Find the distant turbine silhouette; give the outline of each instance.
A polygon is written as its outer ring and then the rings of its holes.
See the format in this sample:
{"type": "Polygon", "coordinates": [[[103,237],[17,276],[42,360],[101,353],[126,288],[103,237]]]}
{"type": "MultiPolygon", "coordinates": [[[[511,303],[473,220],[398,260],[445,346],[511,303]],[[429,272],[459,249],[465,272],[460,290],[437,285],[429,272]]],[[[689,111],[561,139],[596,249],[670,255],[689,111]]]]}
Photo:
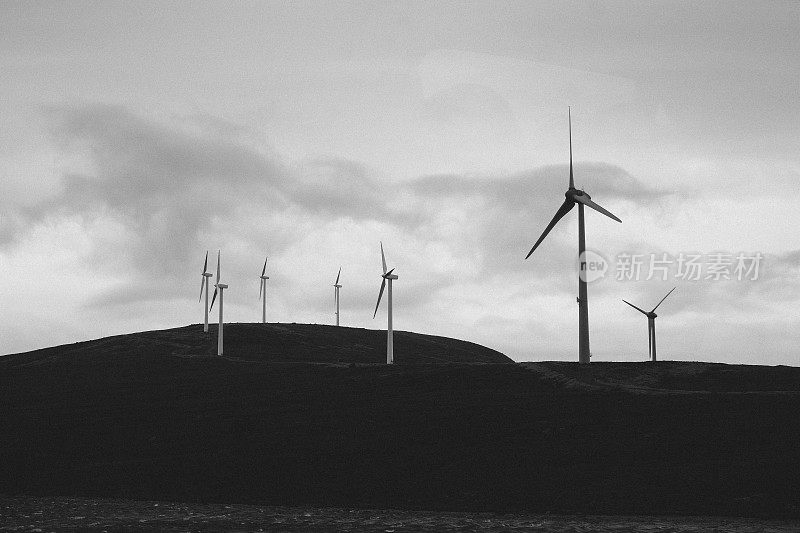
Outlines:
{"type": "Polygon", "coordinates": [[[202,298],[205,291],[204,319],[204,332],[208,332],[208,321],[209,307],[208,296],[209,278],[213,275],[207,271],[207,267],[208,251],[206,253],[203,271],[202,275],[200,297],[199,302],[202,298]]]}
{"type": "Polygon", "coordinates": [[[382,276],[382,282],[373,318],[375,317],[388,279],[387,303],[388,315],[387,340],[387,364],[393,364],[393,340],[392,317],[392,281],[398,279],[398,276],[393,274],[394,268],[387,271],[386,261],[381,241],[381,252],[383,272],[382,276]]]}
{"type": "Polygon", "coordinates": [[[262,323],[266,323],[266,281],[270,278],[265,275],[265,271],[267,263],[267,258],[265,257],[264,265],[262,269],[262,273],[260,277],[260,285],[259,298],[262,299],[262,323]]]}
{"type": "Polygon", "coordinates": [[[655,319],[658,315],[654,312],[673,291],[677,288],[675,287],[669,291],[661,301],[649,312],[647,312],[623,299],[622,301],[642,313],[648,317],[648,326],[649,356],[651,361],[656,361],[656,346],[655,323],[655,319]]]}
{"type": "Polygon", "coordinates": [[[335,292],[335,306],[336,326],[340,326],[339,302],[339,290],[342,286],[339,282],[341,271],[341,266],[340,268],[336,280],[334,284],[335,292]]]}
{"type": "Polygon", "coordinates": [[[584,206],[587,206],[619,222],[620,219],[591,200],[591,196],[582,190],[576,189],[574,185],[573,170],[571,132],[571,108],[569,112],[569,130],[570,164],[569,187],[565,194],[565,200],[547,227],[528,253],[526,259],[530,256],[545,238],[560,219],[564,217],[577,203],[578,207],[578,246],[580,267],[579,278],[579,294],[578,298],[579,310],[579,363],[590,363],[588,315],[588,297],[585,276],[586,272],[585,249],[585,239],[584,206]]]}
{"type": "Polygon", "coordinates": [[[224,293],[224,289],[228,288],[228,285],[220,283],[220,253],[218,250],[218,261],[217,265],[215,289],[212,299],[211,307],[212,309],[218,290],[220,297],[219,314],[218,337],[218,355],[223,355],[223,313],[224,293]]]}

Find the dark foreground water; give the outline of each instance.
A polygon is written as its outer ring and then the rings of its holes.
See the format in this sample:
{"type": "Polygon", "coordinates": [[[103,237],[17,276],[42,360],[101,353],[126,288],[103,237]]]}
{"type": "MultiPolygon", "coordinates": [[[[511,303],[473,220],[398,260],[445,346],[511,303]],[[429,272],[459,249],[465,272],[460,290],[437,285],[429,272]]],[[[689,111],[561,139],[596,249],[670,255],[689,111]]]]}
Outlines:
{"type": "Polygon", "coordinates": [[[63,498],[0,498],[0,531],[154,531],[274,531],[297,532],[463,532],[468,531],[491,532],[607,532],[686,533],[695,532],[750,533],[760,532],[795,533],[800,531],[800,520],[775,520],[711,517],[587,516],[440,512],[319,508],[267,507],[245,505],[193,504],[107,499],[63,498]]]}

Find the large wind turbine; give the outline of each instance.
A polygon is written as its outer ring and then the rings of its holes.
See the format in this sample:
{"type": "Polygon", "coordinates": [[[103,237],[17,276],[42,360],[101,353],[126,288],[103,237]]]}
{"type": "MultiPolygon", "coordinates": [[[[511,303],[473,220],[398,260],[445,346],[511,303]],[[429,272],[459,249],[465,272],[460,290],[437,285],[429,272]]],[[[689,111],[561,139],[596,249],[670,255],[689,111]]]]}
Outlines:
{"type": "Polygon", "coordinates": [[[260,277],[260,287],[259,298],[262,299],[262,323],[266,323],[266,281],[270,278],[265,275],[265,271],[267,263],[267,258],[265,258],[264,265],[262,269],[262,273],[260,277]]]}
{"type": "Polygon", "coordinates": [[[212,309],[218,290],[220,297],[219,314],[218,337],[218,355],[223,355],[223,313],[224,289],[228,288],[228,285],[220,283],[220,253],[218,250],[218,260],[216,274],[215,290],[212,298],[211,307],[212,309]]]}
{"type": "Polygon", "coordinates": [[[205,259],[203,272],[202,274],[203,278],[201,281],[201,289],[199,301],[203,296],[204,291],[205,293],[205,297],[204,328],[204,332],[208,332],[208,321],[209,307],[208,296],[209,278],[213,275],[207,271],[207,266],[208,252],[207,250],[205,259]]]}
{"type": "Polygon", "coordinates": [[[579,310],[579,363],[590,363],[588,315],[588,298],[585,277],[586,273],[585,242],[584,206],[587,206],[621,223],[621,220],[610,212],[592,201],[590,195],[574,187],[571,134],[571,110],[569,110],[569,130],[570,164],[569,187],[565,194],[565,200],[553,218],[527,255],[526,259],[531,255],[552,229],[558,221],[562,218],[577,204],[578,208],[578,247],[580,268],[579,277],[579,294],[578,298],[579,310]]]}
{"type": "Polygon", "coordinates": [[[336,322],[336,326],[340,326],[339,313],[339,290],[342,286],[339,282],[341,271],[341,267],[340,267],[336,280],[334,284],[335,292],[335,308],[336,322]]]}
{"type": "Polygon", "coordinates": [[[386,263],[383,249],[381,241],[381,251],[383,271],[382,278],[382,282],[373,318],[375,317],[388,279],[388,291],[387,295],[388,317],[387,340],[387,364],[393,364],[393,340],[392,317],[392,281],[398,279],[397,275],[393,274],[394,268],[387,271],[386,263]]]}
{"type": "Polygon", "coordinates": [[[656,361],[656,346],[655,323],[655,319],[658,315],[654,312],[668,296],[677,288],[675,287],[669,291],[661,301],[649,312],[647,312],[625,300],[622,301],[639,311],[648,317],[648,329],[649,351],[649,356],[651,361],[656,361]]]}

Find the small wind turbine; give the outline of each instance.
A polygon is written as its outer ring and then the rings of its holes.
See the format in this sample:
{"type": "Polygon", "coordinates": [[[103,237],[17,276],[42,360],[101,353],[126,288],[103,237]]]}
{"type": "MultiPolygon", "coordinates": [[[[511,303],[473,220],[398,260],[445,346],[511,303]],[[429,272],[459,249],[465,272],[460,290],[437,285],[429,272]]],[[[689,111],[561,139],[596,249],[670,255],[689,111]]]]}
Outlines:
{"type": "Polygon", "coordinates": [[[212,309],[218,290],[220,297],[219,315],[218,336],[218,355],[223,355],[223,313],[224,289],[228,288],[228,285],[220,283],[220,253],[218,250],[218,260],[216,274],[215,290],[212,298],[211,307],[212,309]]]}
{"type": "Polygon", "coordinates": [[[654,312],[668,296],[677,288],[675,287],[669,291],[661,301],[649,312],[647,312],[625,300],[622,301],[639,311],[648,317],[648,330],[649,352],[650,361],[656,361],[656,346],[655,323],[655,319],[658,315],[654,312]]]}
{"type": "Polygon", "coordinates": [[[334,284],[335,292],[335,308],[336,322],[336,326],[339,326],[340,321],[339,308],[339,290],[342,286],[339,282],[341,271],[341,267],[340,268],[336,280],[334,284]]]}
{"type": "Polygon", "coordinates": [[[562,218],[577,204],[578,208],[578,247],[580,267],[579,278],[579,294],[578,298],[579,310],[579,363],[590,363],[588,315],[588,298],[585,277],[586,273],[585,244],[584,206],[587,206],[621,223],[617,217],[591,200],[591,196],[582,190],[576,189],[574,185],[573,172],[571,133],[571,109],[569,115],[570,174],[569,179],[569,187],[565,194],[565,200],[553,218],[527,255],[526,259],[530,256],[549,233],[558,221],[562,218]]]}
{"type": "Polygon", "coordinates": [[[388,279],[388,291],[387,295],[388,317],[387,340],[387,364],[393,364],[393,340],[392,317],[392,281],[398,279],[397,275],[393,274],[394,268],[387,271],[386,263],[383,249],[381,241],[381,251],[383,271],[382,278],[382,282],[373,318],[375,317],[388,279]]]}
{"type": "Polygon", "coordinates": [[[213,275],[207,271],[207,266],[208,252],[207,250],[205,259],[203,272],[202,274],[203,278],[201,281],[201,289],[199,301],[202,299],[203,294],[205,291],[204,328],[204,332],[208,332],[208,321],[209,307],[208,296],[209,278],[213,275]]]}
{"type": "Polygon", "coordinates": [[[259,298],[262,299],[262,323],[266,323],[266,281],[270,278],[265,275],[265,271],[267,263],[267,258],[265,258],[265,261],[260,278],[260,287],[259,298]]]}

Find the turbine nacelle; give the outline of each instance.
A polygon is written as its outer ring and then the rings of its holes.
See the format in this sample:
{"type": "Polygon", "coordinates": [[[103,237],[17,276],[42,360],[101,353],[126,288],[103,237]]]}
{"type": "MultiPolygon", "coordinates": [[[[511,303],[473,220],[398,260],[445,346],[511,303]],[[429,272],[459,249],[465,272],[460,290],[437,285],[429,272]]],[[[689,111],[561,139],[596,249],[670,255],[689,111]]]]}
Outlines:
{"type": "Polygon", "coordinates": [[[228,288],[228,285],[226,284],[218,283],[214,286],[220,289],[224,289],[228,288]]]}
{"type": "Polygon", "coordinates": [[[576,197],[584,197],[587,199],[591,199],[591,196],[589,194],[582,190],[574,188],[569,188],[565,193],[565,197],[577,202],[576,197]]]}

